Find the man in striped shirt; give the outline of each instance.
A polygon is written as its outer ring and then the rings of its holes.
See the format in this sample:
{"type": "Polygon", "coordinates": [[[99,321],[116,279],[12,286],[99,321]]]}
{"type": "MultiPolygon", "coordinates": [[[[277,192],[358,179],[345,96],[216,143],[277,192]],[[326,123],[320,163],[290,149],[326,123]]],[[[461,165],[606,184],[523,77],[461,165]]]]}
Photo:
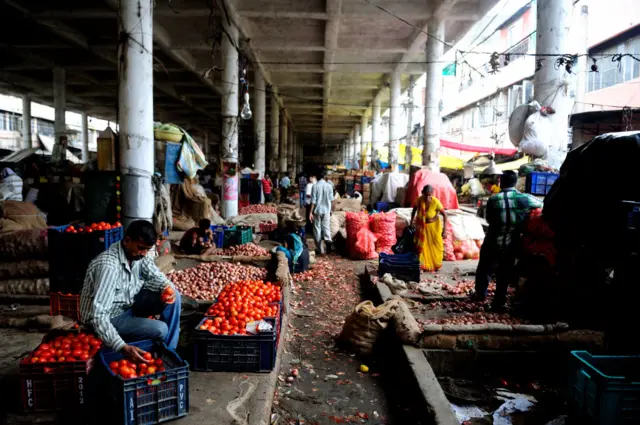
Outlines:
{"type": "Polygon", "coordinates": [[[121,351],[130,358],[141,361],[144,351],[126,343],[150,339],[162,341],[171,349],[175,349],[179,339],[180,296],[168,279],[146,255],[156,242],[157,234],[152,224],[142,219],[130,224],[122,241],[113,245],[107,250],[96,257],[89,265],[81,294],[80,312],[82,321],[94,329],[99,338],[114,351],[121,351]],[[163,301],[162,293],[170,287],[174,295],[163,301]],[[147,317],[156,314],[161,314],[161,320],[154,320],[147,317]]]}

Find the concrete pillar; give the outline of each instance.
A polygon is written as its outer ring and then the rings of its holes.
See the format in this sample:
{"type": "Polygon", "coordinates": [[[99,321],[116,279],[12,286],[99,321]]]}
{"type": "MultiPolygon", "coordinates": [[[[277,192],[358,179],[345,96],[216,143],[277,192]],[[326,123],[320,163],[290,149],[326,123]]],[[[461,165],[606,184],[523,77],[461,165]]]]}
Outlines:
{"type": "Polygon", "coordinates": [[[264,176],[266,164],[266,100],[265,83],[264,79],[260,73],[256,71],[254,97],[254,111],[253,116],[255,148],[254,157],[254,164],[255,170],[259,173],[261,177],[264,176]]]}
{"type": "Polygon", "coordinates": [[[65,114],[66,112],[66,103],[65,70],[61,68],[57,67],[53,69],[54,107],[54,123],[55,145],[52,154],[52,159],[56,162],[66,159],[66,151],[67,143],[65,114]]]}
{"type": "Polygon", "coordinates": [[[124,62],[118,67],[119,75],[118,95],[119,107],[119,131],[120,163],[122,179],[122,219],[125,226],[136,220],[144,219],[151,222],[154,210],[154,193],[151,180],[154,170],[153,100],[153,58],[152,54],[153,14],[154,0],[120,0],[119,25],[122,32],[129,34],[128,38],[124,39],[119,56],[124,62]]]}
{"type": "Polygon", "coordinates": [[[269,171],[274,172],[278,172],[279,144],[280,121],[279,112],[280,108],[274,94],[276,93],[275,88],[272,88],[271,100],[271,104],[270,147],[269,171]]]}
{"type": "Polygon", "coordinates": [[[371,169],[373,169],[375,163],[379,157],[380,152],[382,147],[382,141],[380,138],[379,131],[380,127],[381,103],[380,96],[376,95],[373,101],[372,110],[372,145],[371,152],[372,150],[371,160],[371,169]]]}
{"type": "Polygon", "coordinates": [[[354,165],[357,164],[359,170],[361,167],[361,163],[362,141],[360,125],[356,125],[354,131],[354,165]]]}
{"type": "Polygon", "coordinates": [[[32,147],[32,141],[31,118],[31,98],[27,95],[22,95],[22,103],[23,107],[22,114],[22,149],[28,149],[32,147]]]}
{"type": "Polygon", "coordinates": [[[236,26],[224,26],[228,35],[222,38],[221,47],[223,67],[222,76],[222,148],[222,160],[230,165],[228,169],[234,168],[235,172],[231,174],[227,172],[223,176],[223,190],[222,213],[225,218],[236,216],[238,212],[238,206],[239,186],[237,170],[238,160],[238,134],[239,106],[238,91],[239,87],[238,52],[228,37],[232,37],[235,43],[238,38],[236,26]]]}
{"type": "Polygon", "coordinates": [[[288,154],[287,150],[288,148],[287,144],[288,140],[288,125],[286,115],[282,109],[282,113],[280,125],[280,135],[279,170],[281,173],[285,173],[288,171],[287,164],[288,154]]]}
{"type": "Polygon", "coordinates": [[[89,162],[89,138],[88,121],[88,117],[86,112],[81,113],[81,137],[82,147],[81,154],[82,162],[85,163],[89,162]]]}
{"type": "Polygon", "coordinates": [[[426,57],[427,65],[425,111],[425,117],[423,153],[422,163],[427,166],[433,171],[439,171],[439,159],[440,137],[441,119],[440,106],[442,95],[443,86],[441,58],[444,52],[444,45],[440,40],[444,40],[444,21],[438,18],[431,18],[428,22],[429,33],[435,37],[427,37],[426,57]]]}
{"type": "Polygon", "coordinates": [[[204,138],[204,152],[207,162],[211,162],[210,159],[210,150],[209,139],[209,135],[208,131],[205,131],[204,138]]]}
{"type": "MultiPolygon", "coordinates": [[[[295,149],[295,145],[293,135],[293,127],[290,122],[288,122],[287,129],[287,170],[293,173],[295,173],[294,163],[293,158],[293,154],[295,149]]],[[[295,178],[295,174],[293,174],[291,178],[295,178]]]]}
{"type": "MultiPolygon", "coordinates": [[[[568,118],[571,113],[573,105],[573,100],[569,95],[570,79],[572,74],[567,73],[565,68],[554,66],[555,58],[550,58],[544,61],[542,68],[534,74],[534,98],[542,106],[550,106],[555,110],[555,114],[549,114],[546,118],[549,122],[551,128],[547,160],[552,167],[559,168],[566,155],[567,147],[570,142],[568,132],[568,118]]],[[[573,0],[537,0],[537,7],[536,54],[564,54],[574,50],[569,35],[573,0]]]]}
{"type": "Polygon", "coordinates": [[[301,172],[305,169],[304,168],[303,163],[304,163],[303,158],[304,153],[303,149],[302,140],[298,140],[298,136],[296,134],[296,143],[298,151],[297,159],[298,163],[298,171],[301,172]]]}
{"type": "Polygon", "coordinates": [[[360,169],[364,171],[366,159],[366,150],[367,152],[366,144],[365,135],[368,122],[366,116],[362,116],[360,126],[360,150],[359,154],[360,160],[360,169]]]}
{"type": "Polygon", "coordinates": [[[401,89],[401,74],[395,70],[391,75],[390,99],[389,132],[389,153],[388,157],[390,166],[393,171],[398,171],[399,140],[401,131],[400,124],[400,119],[401,107],[400,103],[401,89]]]}
{"type": "Polygon", "coordinates": [[[576,83],[575,102],[573,109],[574,114],[585,112],[586,106],[583,102],[586,94],[591,62],[587,55],[588,51],[588,5],[581,5],[581,11],[580,18],[576,25],[577,33],[577,53],[583,55],[578,57],[578,61],[576,83]]]}

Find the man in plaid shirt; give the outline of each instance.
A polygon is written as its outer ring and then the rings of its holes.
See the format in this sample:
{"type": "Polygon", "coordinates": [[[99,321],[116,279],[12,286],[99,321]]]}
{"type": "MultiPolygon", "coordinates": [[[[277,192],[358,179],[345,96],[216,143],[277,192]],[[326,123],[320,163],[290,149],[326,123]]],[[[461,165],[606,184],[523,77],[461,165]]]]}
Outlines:
{"type": "Polygon", "coordinates": [[[476,272],[475,295],[476,300],[484,300],[492,273],[496,270],[496,292],[492,307],[497,310],[504,307],[508,286],[516,283],[515,262],[520,243],[521,227],[530,210],[543,207],[542,201],[530,195],[521,193],[515,189],[518,176],[515,171],[505,171],[501,178],[501,185],[502,191],[489,199],[486,209],[486,219],[490,226],[480,252],[480,257],[476,272]]]}

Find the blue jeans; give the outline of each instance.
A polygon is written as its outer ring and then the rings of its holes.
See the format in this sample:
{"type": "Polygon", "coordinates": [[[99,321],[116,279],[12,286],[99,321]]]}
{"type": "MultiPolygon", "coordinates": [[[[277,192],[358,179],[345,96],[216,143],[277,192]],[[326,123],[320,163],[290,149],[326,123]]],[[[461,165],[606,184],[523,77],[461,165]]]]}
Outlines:
{"type": "Polygon", "coordinates": [[[305,207],[306,189],[305,191],[299,191],[300,199],[300,207],[303,208],[305,207]]]}
{"type": "Polygon", "coordinates": [[[136,295],[134,307],[111,319],[111,322],[125,342],[135,342],[150,339],[164,342],[170,350],[175,350],[179,341],[181,300],[180,294],[176,291],[175,296],[175,302],[172,304],[166,304],[162,303],[160,293],[143,289],[136,295]],[[148,315],[160,314],[160,320],[155,320],[146,318],[148,315]],[[133,314],[136,309],[136,315],[133,314]]]}

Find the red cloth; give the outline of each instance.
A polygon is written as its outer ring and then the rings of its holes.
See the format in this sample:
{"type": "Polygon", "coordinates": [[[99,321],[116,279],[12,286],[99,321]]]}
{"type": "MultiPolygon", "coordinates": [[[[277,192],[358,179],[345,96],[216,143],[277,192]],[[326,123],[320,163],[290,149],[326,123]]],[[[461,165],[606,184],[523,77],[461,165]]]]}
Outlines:
{"type": "Polygon", "coordinates": [[[265,195],[271,194],[272,188],[272,184],[270,180],[268,179],[262,179],[263,191],[265,195]]]}
{"type": "Polygon", "coordinates": [[[494,153],[500,155],[514,155],[517,151],[517,149],[511,148],[497,148],[477,146],[468,145],[461,143],[443,140],[441,138],[440,142],[440,146],[443,147],[462,151],[482,153],[494,153]]]}
{"type": "Polygon", "coordinates": [[[421,194],[423,187],[428,184],[434,188],[434,195],[442,204],[445,209],[458,209],[459,205],[456,191],[449,179],[445,174],[438,172],[432,172],[426,169],[422,169],[417,171],[409,182],[405,196],[405,207],[413,207],[415,201],[421,194]]]}

